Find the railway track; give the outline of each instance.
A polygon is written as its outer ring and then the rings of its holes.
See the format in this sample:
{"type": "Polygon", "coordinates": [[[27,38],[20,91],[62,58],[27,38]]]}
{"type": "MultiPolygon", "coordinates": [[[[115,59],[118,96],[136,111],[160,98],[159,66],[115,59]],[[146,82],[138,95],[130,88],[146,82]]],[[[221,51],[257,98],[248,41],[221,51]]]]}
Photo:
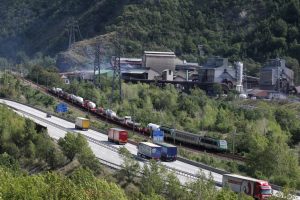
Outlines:
{"type": "MultiPolygon", "coordinates": [[[[220,158],[224,160],[232,160],[241,162],[245,162],[247,159],[241,156],[228,153],[222,153],[209,150],[197,147],[192,146],[190,145],[180,144],[180,147],[193,152],[196,153],[200,153],[220,158]]],[[[75,108],[80,110],[86,113],[87,111],[78,105],[71,102],[67,101],[59,96],[52,94],[48,92],[48,88],[40,85],[24,78],[20,77],[19,77],[21,80],[28,84],[32,87],[39,90],[47,95],[51,96],[60,100],[75,108]]],[[[135,130],[124,127],[119,124],[114,123],[104,117],[102,117],[93,113],[88,113],[93,115],[95,120],[100,120],[105,123],[112,123],[129,131],[136,133],[142,137],[146,138],[144,139],[150,139],[146,136],[140,132],[135,130]]],[[[133,144],[138,144],[134,141],[128,141],[133,144]]]]}

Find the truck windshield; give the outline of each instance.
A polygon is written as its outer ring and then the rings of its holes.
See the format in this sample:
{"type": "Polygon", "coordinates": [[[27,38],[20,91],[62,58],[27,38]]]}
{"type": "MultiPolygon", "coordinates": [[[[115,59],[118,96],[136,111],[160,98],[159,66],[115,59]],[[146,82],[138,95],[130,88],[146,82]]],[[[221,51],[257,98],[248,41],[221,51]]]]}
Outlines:
{"type": "Polygon", "coordinates": [[[272,189],[262,189],[261,192],[261,194],[265,195],[269,195],[272,194],[272,189]]]}

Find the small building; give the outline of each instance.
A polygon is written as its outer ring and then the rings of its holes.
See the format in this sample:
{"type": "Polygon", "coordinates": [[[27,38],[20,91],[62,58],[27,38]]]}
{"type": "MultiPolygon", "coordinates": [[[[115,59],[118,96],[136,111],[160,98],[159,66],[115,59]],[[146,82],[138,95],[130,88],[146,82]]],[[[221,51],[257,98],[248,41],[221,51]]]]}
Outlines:
{"type": "Polygon", "coordinates": [[[168,69],[167,69],[163,71],[162,74],[162,80],[169,81],[173,81],[174,75],[172,70],[168,69]]]}
{"type": "Polygon", "coordinates": [[[176,72],[175,75],[175,80],[180,81],[192,81],[192,76],[198,72],[199,68],[200,68],[198,63],[189,63],[185,61],[181,64],[177,64],[175,67],[176,72]]]}
{"type": "Polygon", "coordinates": [[[70,84],[70,81],[67,76],[63,75],[61,77],[62,81],[63,79],[64,84],[70,84]]]}
{"type": "Polygon", "coordinates": [[[249,98],[254,97],[258,99],[262,99],[279,100],[283,100],[287,99],[287,95],[283,93],[277,91],[271,90],[264,90],[258,89],[254,89],[249,91],[248,92],[248,96],[251,97],[249,98]]]}

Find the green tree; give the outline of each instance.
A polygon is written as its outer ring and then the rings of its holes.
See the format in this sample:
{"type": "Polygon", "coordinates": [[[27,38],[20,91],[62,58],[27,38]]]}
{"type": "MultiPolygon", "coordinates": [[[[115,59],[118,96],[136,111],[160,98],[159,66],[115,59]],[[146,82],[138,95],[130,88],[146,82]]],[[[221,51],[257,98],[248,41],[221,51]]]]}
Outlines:
{"type": "MultiPolygon", "coordinates": [[[[76,143],[77,137],[81,137],[82,138],[84,136],[78,136],[81,134],[75,135],[77,134],[67,133],[64,138],[60,138],[58,141],[58,144],[61,146],[64,153],[67,157],[68,159],[72,161],[74,159],[75,155],[79,153],[80,152],[82,147],[80,146],[76,143]]],[[[81,141],[83,140],[81,139],[80,139],[81,141]]]]}
{"type": "Polygon", "coordinates": [[[123,147],[119,149],[119,154],[122,156],[123,160],[122,168],[117,173],[117,177],[119,180],[120,184],[124,187],[125,187],[131,183],[136,184],[135,178],[139,175],[140,171],[140,166],[138,162],[138,161],[135,160],[130,152],[124,147],[123,147]]]}

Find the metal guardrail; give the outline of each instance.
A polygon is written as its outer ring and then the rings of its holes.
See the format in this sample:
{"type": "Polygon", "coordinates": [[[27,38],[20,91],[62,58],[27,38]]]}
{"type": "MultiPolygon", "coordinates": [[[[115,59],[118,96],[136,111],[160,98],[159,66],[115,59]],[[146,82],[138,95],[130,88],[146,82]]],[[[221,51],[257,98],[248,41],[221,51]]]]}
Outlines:
{"type": "Polygon", "coordinates": [[[111,168],[115,170],[119,170],[123,167],[122,166],[111,162],[105,160],[98,157],[96,157],[99,161],[101,164],[106,165],[106,166],[111,168]]]}
{"type": "Polygon", "coordinates": [[[178,156],[177,159],[177,160],[194,166],[210,171],[216,173],[221,174],[221,175],[230,173],[231,172],[227,172],[227,171],[216,168],[210,167],[212,166],[205,165],[205,164],[194,161],[178,156]]]}
{"type": "MultiPolygon", "coordinates": [[[[215,168],[209,166],[198,162],[192,161],[178,156],[177,160],[181,161],[188,164],[210,171],[223,175],[224,174],[229,173],[229,172],[215,168]]],[[[65,131],[70,132],[77,133],[73,131],[54,123],[44,119],[31,114],[25,111],[8,106],[13,109],[28,115],[32,116],[32,117],[56,127],[65,131]]],[[[172,171],[179,175],[195,179],[199,178],[197,175],[187,172],[173,168],[167,166],[163,166],[169,171],[172,171]]],[[[87,139],[89,141],[101,146],[105,148],[107,148],[115,152],[118,152],[118,148],[114,147],[113,147],[93,138],[84,135],[87,139]]],[[[102,159],[101,163],[105,164],[105,163],[111,167],[123,167],[112,163],[111,163],[102,159]]],[[[35,107],[26,105],[26,104],[15,101],[14,100],[6,99],[7,100],[21,104],[38,110],[42,112],[44,112],[43,110],[36,108],[35,107]]],[[[282,191],[283,187],[277,185],[271,184],[270,184],[274,190],[282,191]]],[[[222,183],[215,181],[216,186],[222,187],[222,183]]],[[[300,196],[300,191],[296,191],[296,195],[300,196]]],[[[71,122],[72,121],[66,120],[67,121],[71,122]]]]}

